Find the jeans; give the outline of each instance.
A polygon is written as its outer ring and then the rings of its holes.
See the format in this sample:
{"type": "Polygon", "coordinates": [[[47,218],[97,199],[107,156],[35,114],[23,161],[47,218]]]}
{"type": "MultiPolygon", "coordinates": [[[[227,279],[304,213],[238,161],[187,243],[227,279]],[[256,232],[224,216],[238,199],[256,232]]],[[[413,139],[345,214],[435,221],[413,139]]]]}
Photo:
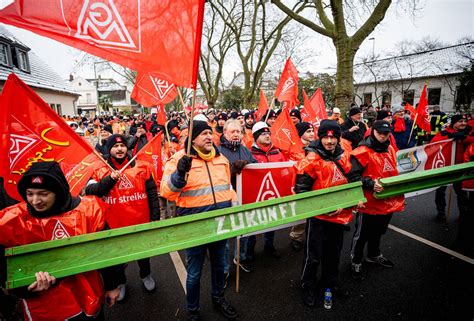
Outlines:
{"type": "Polygon", "coordinates": [[[225,254],[226,240],[216,242],[186,249],[187,275],[186,285],[187,293],[187,307],[189,311],[195,311],[199,309],[200,291],[200,282],[204,260],[206,256],[206,252],[209,251],[211,271],[211,278],[212,288],[211,292],[212,298],[220,298],[224,296],[224,276],[225,254]]]}
{"type": "MultiPolygon", "coordinates": [[[[270,231],[272,232],[268,232],[264,233],[264,248],[267,249],[273,249],[274,247],[274,241],[275,231],[270,231]]],[[[248,239],[247,248],[249,248],[254,249],[256,244],[256,235],[251,235],[253,236],[249,236],[248,239]]]]}
{"type": "MultiPolygon", "coordinates": [[[[240,261],[242,261],[246,259],[247,245],[248,241],[248,237],[244,237],[240,238],[240,253],[239,257],[240,261]]],[[[226,243],[225,254],[225,262],[224,271],[225,273],[229,273],[230,267],[230,240],[228,239],[226,243]]],[[[237,245],[235,248],[234,254],[234,258],[237,258],[238,253],[237,252],[237,245]]]]}

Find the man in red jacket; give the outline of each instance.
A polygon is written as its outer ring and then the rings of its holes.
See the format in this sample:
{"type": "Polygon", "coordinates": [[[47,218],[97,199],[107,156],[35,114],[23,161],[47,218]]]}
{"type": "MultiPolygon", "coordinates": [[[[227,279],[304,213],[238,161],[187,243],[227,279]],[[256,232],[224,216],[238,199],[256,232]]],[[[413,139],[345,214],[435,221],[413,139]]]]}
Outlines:
{"type": "Polygon", "coordinates": [[[356,216],[355,230],[352,242],[351,254],[352,260],[352,274],[355,279],[362,280],[362,263],[365,244],[368,243],[368,250],[366,262],[377,264],[391,269],[394,265],[391,261],[383,256],[380,250],[380,243],[382,235],[386,232],[389,223],[394,212],[399,212],[404,210],[404,196],[397,196],[379,200],[374,198],[373,193],[383,191],[383,188],[379,182],[379,179],[398,175],[396,157],[396,152],[390,144],[389,139],[391,131],[391,125],[386,121],[380,120],[373,123],[371,135],[362,141],[356,149],[352,151],[351,162],[352,167],[349,176],[353,181],[361,180],[363,185],[364,195],[367,200],[363,208],[360,209],[356,216]]]}
{"type": "MultiPolygon", "coordinates": [[[[306,230],[306,240],[301,281],[304,304],[311,307],[315,305],[316,299],[315,291],[318,267],[322,263],[321,289],[327,289],[334,294],[341,294],[346,297],[349,293],[338,288],[338,272],[340,256],[343,243],[344,224],[349,223],[352,219],[352,210],[346,209],[338,209],[337,211],[307,219],[306,230]]],[[[301,193],[341,185],[349,182],[346,176],[351,167],[350,160],[350,153],[346,152],[340,147],[339,142],[341,135],[341,129],[336,120],[322,120],[318,132],[319,140],[310,143],[306,150],[308,151],[306,158],[299,162],[295,188],[295,193],[301,193]]]]}
{"type": "MultiPolygon", "coordinates": [[[[252,155],[259,163],[280,162],[288,161],[287,160],[281,151],[273,145],[269,126],[264,122],[258,122],[252,127],[252,132],[254,139],[254,143],[251,150],[252,155]]],[[[280,253],[274,248],[274,239],[275,231],[264,233],[264,253],[277,259],[280,258],[280,253]]],[[[248,240],[247,251],[247,258],[251,260],[254,258],[254,251],[256,243],[256,236],[250,236],[248,240]]]]}

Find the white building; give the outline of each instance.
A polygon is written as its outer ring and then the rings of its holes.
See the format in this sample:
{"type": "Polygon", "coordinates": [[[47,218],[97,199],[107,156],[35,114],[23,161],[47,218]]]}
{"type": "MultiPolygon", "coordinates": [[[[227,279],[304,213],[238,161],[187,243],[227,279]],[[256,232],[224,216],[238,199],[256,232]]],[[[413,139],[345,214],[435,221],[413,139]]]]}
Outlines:
{"type": "Polygon", "coordinates": [[[79,94],[64,80],[35,55],[31,50],[4,27],[0,24],[0,89],[2,88],[6,80],[11,73],[15,73],[18,77],[34,90],[43,100],[49,104],[54,111],[60,115],[73,115],[77,114],[76,104],[79,94]]]}
{"type": "Polygon", "coordinates": [[[400,104],[403,100],[413,105],[418,103],[424,85],[427,84],[427,97],[429,106],[439,105],[444,112],[454,112],[455,106],[464,104],[464,97],[458,94],[459,82],[458,78],[465,68],[469,68],[474,62],[474,42],[464,44],[412,54],[365,62],[354,65],[354,79],[355,103],[360,104],[365,104],[377,106],[400,104]]]}
{"type": "Polygon", "coordinates": [[[96,113],[98,100],[97,97],[97,88],[91,83],[86,79],[79,76],[72,76],[71,74],[69,81],[71,86],[74,90],[80,94],[80,96],[77,102],[77,106],[78,114],[86,113],[90,113],[92,115],[96,113]]]}

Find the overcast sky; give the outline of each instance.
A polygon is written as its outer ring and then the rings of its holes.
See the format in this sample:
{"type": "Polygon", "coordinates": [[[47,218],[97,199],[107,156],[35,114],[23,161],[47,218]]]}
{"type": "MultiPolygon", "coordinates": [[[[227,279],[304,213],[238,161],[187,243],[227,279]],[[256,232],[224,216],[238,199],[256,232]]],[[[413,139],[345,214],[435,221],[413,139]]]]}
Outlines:
{"type": "MultiPolygon", "coordinates": [[[[446,43],[454,43],[462,37],[467,36],[474,37],[474,0],[425,0],[423,10],[419,13],[419,17],[415,19],[409,16],[397,13],[393,5],[389,10],[383,22],[375,30],[369,38],[374,37],[374,41],[365,40],[358,53],[358,57],[371,55],[374,45],[375,53],[384,55],[388,52],[395,51],[396,44],[403,40],[418,40],[428,36],[446,43]]],[[[74,69],[76,59],[80,58],[81,53],[73,48],[63,45],[55,41],[39,36],[27,31],[7,26],[21,41],[27,45],[47,64],[61,76],[66,79],[74,69]]],[[[309,46],[313,45],[317,48],[318,56],[314,63],[301,69],[313,72],[335,72],[335,51],[329,39],[311,32],[312,38],[309,46]]],[[[237,63],[229,63],[226,71],[227,81],[235,71],[240,71],[237,63]]],[[[75,70],[80,74],[87,77],[94,77],[89,70],[75,70]]]]}

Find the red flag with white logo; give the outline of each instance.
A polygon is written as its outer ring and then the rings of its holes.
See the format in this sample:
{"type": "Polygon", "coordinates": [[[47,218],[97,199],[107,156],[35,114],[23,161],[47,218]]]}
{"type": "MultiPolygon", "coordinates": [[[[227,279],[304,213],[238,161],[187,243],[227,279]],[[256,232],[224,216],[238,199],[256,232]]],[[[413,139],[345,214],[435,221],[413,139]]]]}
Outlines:
{"type": "Polygon", "coordinates": [[[319,87],[309,100],[311,106],[315,112],[319,120],[327,119],[328,117],[321,89],[319,87]]]}
{"type": "Polygon", "coordinates": [[[417,126],[425,131],[430,132],[431,130],[429,114],[428,109],[427,92],[426,84],[423,88],[419,102],[416,111],[417,112],[416,123],[417,126]]]}
{"type": "Polygon", "coordinates": [[[158,111],[157,116],[157,123],[161,125],[165,125],[167,120],[165,110],[164,105],[158,105],[157,108],[158,111]]]}
{"type": "Polygon", "coordinates": [[[277,118],[275,122],[270,129],[272,137],[272,141],[274,145],[290,154],[294,154],[303,153],[304,146],[298,134],[297,130],[295,126],[291,120],[288,109],[286,107],[280,114],[277,118]]]}
{"type": "Polygon", "coordinates": [[[157,73],[151,72],[146,72],[142,73],[138,73],[136,82],[130,97],[145,107],[151,107],[172,102],[178,94],[175,85],[166,80],[162,79],[162,76],[157,73]]]}
{"type": "Polygon", "coordinates": [[[275,97],[277,98],[279,102],[286,102],[285,107],[291,108],[295,105],[299,104],[298,95],[298,72],[291,60],[291,58],[288,58],[283,71],[275,93],[275,97]]]}
{"type": "Polygon", "coordinates": [[[15,0],[0,11],[0,21],[53,39],[89,53],[135,70],[148,70],[159,71],[167,79],[176,85],[195,88],[199,59],[204,7],[204,0],[86,0],[79,1],[73,0],[39,1],[35,0],[15,0]]]}
{"type": "Polygon", "coordinates": [[[304,107],[300,110],[301,114],[302,121],[307,122],[313,124],[313,127],[318,128],[320,123],[321,119],[319,119],[311,105],[309,100],[305,91],[303,90],[304,103],[304,107]]]}
{"type": "Polygon", "coordinates": [[[413,121],[416,115],[416,111],[415,109],[411,104],[407,103],[406,103],[404,107],[404,109],[409,111],[410,113],[410,117],[413,121]]]}
{"type": "MultiPolygon", "coordinates": [[[[2,91],[2,101],[0,115],[2,140],[0,146],[3,160],[0,174],[5,180],[5,189],[10,196],[18,200],[22,200],[17,191],[16,184],[33,163],[45,161],[58,161],[65,172],[75,168],[83,160],[94,152],[93,148],[83,139],[79,136],[32,90],[14,74],[10,74],[2,91]]],[[[69,177],[81,183],[74,184],[74,196],[86,185],[88,178],[84,179],[84,172],[77,172],[75,176],[72,171],[69,177]]]]}
{"type": "Polygon", "coordinates": [[[137,154],[137,159],[142,161],[146,161],[153,165],[155,182],[159,190],[160,187],[161,179],[163,174],[162,151],[162,132],[160,132],[141,149],[137,154]]]}
{"type": "Polygon", "coordinates": [[[258,121],[264,116],[269,108],[267,100],[265,95],[262,89],[260,89],[260,99],[259,103],[258,108],[255,114],[255,119],[258,121]]]}

